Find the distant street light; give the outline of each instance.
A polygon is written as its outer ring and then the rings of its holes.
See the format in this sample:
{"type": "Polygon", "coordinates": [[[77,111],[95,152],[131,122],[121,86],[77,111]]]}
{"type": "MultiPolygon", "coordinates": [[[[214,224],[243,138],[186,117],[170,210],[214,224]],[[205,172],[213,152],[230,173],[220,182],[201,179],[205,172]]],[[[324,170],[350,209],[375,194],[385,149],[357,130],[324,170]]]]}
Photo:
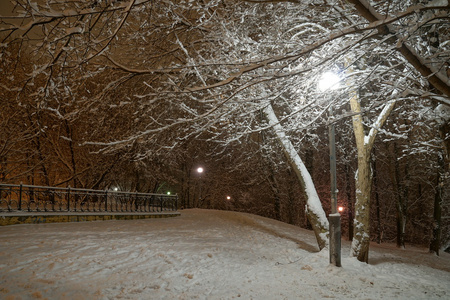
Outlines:
{"type": "Polygon", "coordinates": [[[197,171],[199,174],[200,179],[199,188],[199,206],[201,203],[202,187],[202,176],[201,176],[204,171],[205,170],[201,167],[199,167],[198,166],[197,171]]]}
{"type": "MultiPolygon", "coordinates": [[[[331,213],[329,216],[329,239],[330,263],[338,267],[341,267],[341,216],[337,209],[337,198],[336,169],[336,156],[335,133],[335,125],[332,119],[333,115],[332,104],[330,104],[329,113],[329,140],[330,158],[331,200],[331,213]]],[[[322,75],[317,87],[322,91],[331,90],[339,88],[339,83],[341,79],[337,74],[331,72],[327,72],[322,75]]]]}
{"type": "Polygon", "coordinates": [[[229,196],[226,197],[227,200],[231,200],[231,197],[229,196]]]}
{"type": "Polygon", "coordinates": [[[339,205],[338,210],[339,212],[343,212],[344,211],[344,207],[340,206],[339,205]]]}
{"type": "Polygon", "coordinates": [[[171,195],[171,192],[169,191],[168,190],[167,195],[171,195]]]}

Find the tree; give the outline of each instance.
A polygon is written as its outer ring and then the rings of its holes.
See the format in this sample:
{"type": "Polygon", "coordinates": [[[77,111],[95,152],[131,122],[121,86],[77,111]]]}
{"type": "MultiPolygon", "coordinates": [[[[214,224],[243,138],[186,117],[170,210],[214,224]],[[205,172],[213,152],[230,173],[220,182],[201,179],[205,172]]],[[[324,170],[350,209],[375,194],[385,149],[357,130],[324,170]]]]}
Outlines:
{"type": "Polygon", "coordinates": [[[48,3],[42,6],[19,0],[17,6],[24,10],[21,19],[28,21],[27,26],[2,20],[3,45],[14,43],[36,49],[37,57],[34,70],[27,80],[21,82],[21,88],[36,84],[35,101],[44,103],[46,108],[62,114],[62,110],[48,99],[56,89],[60,95],[70,95],[76,105],[64,111],[79,115],[93,114],[101,118],[109,105],[124,106],[124,115],[134,120],[133,124],[125,123],[114,137],[98,134],[86,144],[107,153],[125,151],[137,144],[143,158],[151,152],[176,151],[185,141],[208,132],[208,139],[220,142],[224,146],[231,146],[248,136],[280,125],[295,149],[299,149],[307,134],[324,125],[329,105],[335,106],[336,120],[352,117],[358,151],[358,194],[353,255],[367,262],[369,230],[366,204],[371,195],[370,154],[376,133],[395,103],[413,96],[427,97],[445,105],[449,105],[448,76],[445,72],[448,44],[435,41],[448,39],[448,3],[413,6],[412,1],[395,1],[383,2],[351,1],[352,6],[343,1],[243,1],[164,1],[124,1],[48,3]],[[317,79],[328,69],[341,70],[352,84],[338,89],[333,103],[324,103],[324,93],[317,92],[317,79]],[[277,121],[268,125],[257,116],[271,104],[277,121]],[[375,124],[365,136],[365,117],[375,119],[375,124]],[[434,34],[424,39],[420,33],[427,29],[434,34]],[[88,97],[92,84],[97,85],[94,95],[88,97]],[[352,111],[344,108],[350,100],[352,111]],[[131,50],[123,45],[139,45],[131,50]]]}
{"type": "Polygon", "coordinates": [[[328,241],[327,237],[329,225],[324,212],[318,195],[311,177],[302,160],[292,144],[286,136],[285,131],[279,123],[278,119],[275,114],[271,105],[269,104],[264,111],[267,117],[269,126],[272,127],[279,141],[283,148],[286,158],[290,163],[292,168],[295,172],[305,194],[306,194],[307,204],[307,212],[308,218],[313,228],[320,249],[321,249],[328,245],[328,241]]]}

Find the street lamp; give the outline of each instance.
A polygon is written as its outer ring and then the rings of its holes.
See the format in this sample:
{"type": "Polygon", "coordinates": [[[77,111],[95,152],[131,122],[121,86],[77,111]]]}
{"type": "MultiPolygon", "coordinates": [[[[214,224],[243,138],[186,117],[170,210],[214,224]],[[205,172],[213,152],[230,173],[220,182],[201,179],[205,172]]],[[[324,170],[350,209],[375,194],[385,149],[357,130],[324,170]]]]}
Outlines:
{"type": "MultiPolygon", "coordinates": [[[[329,248],[330,263],[338,267],[341,267],[341,217],[337,207],[337,198],[336,169],[336,154],[335,131],[335,125],[332,119],[333,114],[332,105],[330,105],[329,112],[329,139],[330,159],[331,199],[331,213],[329,216],[329,248]]],[[[341,79],[337,74],[331,72],[327,72],[322,75],[317,87],[322,91],[331,90],[339,88],[339,83],[341,79]]]]}
{"type": "Polygon", "coordinates": [[[201,203],[202,186],[202,183],[201,176],[204,171],[205,170],[201,167],[199,167],[198,166],[197,171],[199,174],[200,179],[199,188],[199,201],[198,205],[202,204],[201,203]]]}

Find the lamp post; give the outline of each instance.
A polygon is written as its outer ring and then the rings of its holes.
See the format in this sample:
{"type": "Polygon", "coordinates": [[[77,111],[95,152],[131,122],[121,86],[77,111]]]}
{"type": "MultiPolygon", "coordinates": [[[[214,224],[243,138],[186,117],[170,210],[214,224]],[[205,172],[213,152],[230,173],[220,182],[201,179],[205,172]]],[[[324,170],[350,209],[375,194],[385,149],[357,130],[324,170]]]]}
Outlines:
{"type": "MultiPolygon", "coordinates": [[[[333,114],[332,105],[330,105],[329,112],[329,140],[330,162],[330,170],[331,212],[329,216],[329,251],[330,263],[338,267],[341,267],[341,217],[337,207],[337,198],[336,169],[336,154],[335,131],[335,125],[332,119],[333,114]]],[[[340,77],[332,72],[326,72],[322,77],[319,83],[319,89],[323,91],[331,89],[336,89],[339,85],[340,77]]]]}
{"type": "Polygon", "coordinates": [[[199,205],[201,204],[201,200],[202,186],[202,180],[201,176],[204,171],[205,170],[201,167],[197,168],[197,170],[199,174],[200,179],[199,186],[199,205]]]}

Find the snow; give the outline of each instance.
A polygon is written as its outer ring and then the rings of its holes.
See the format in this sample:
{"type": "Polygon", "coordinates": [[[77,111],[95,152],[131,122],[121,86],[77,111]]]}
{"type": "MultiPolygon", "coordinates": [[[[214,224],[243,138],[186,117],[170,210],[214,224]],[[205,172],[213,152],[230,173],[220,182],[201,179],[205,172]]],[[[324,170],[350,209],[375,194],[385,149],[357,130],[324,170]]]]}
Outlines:
{"type": "Polygon", "coordinates": [[[371,245],[370,264],[362,263],[348,256],[350,242],[343,241],[342,269],[329,265],[329,255],[327,250],[319,252],[312,232],[291,225],[249,214],[222,211],[196,210],[182,210],[180,217],[157,219],[136,220],[4,226],[0,228],[0,299],[37,299],[41,298],[56,299],[296,299],[450,299],[450,254],[444,253],[440,256],[429,254],[425,249],[410,247],[400,250],[391,245],[371,245]]]}

